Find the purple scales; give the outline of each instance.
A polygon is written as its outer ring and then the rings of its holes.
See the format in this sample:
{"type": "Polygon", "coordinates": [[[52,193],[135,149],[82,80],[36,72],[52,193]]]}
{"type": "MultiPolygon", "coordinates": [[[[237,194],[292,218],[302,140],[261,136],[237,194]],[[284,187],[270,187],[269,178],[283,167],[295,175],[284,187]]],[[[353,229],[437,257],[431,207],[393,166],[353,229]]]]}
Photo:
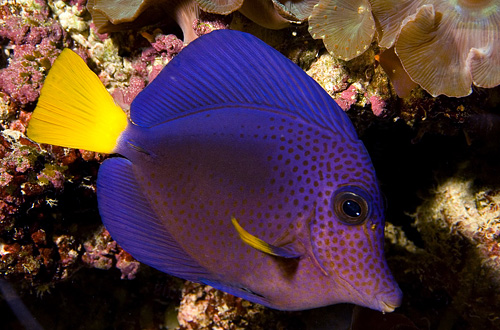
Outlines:
{"type": "Polygon", "coordinates": [[[249,300],[282,310],[299,310],[343,302],[350,302],[387,312],[394,310],[401,303],[401,292],[390,273],[383,255],[384,214],[382,198],[368,154],[345,114],[319,85],[294,64],[255,37],[237,31],[215,31],[194,41],[165,67],[162,72],[132,103],[130,121],[119,135],[114,151],[123,156],[106,160],[99,171],[98,186],[99,209],[105,225],[115,240],[138,260],[165,272],[193,281],[202,282],[249,300]]]}

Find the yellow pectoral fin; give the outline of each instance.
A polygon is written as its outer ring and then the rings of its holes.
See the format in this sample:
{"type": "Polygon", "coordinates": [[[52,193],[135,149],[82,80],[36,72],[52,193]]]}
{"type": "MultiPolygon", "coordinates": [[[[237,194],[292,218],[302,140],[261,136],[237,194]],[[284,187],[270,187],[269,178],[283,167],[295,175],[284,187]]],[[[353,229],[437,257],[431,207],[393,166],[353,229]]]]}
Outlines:
{"type": "Polygon", "coordinates": [[[118,107],[95,73],[92,72],[78,55],[69,49],[64,49],[54,63],[44,83],[38,102],[28,126],[28,137],[39,143],[45,143],[68,147],[84,149],[98,152],[111,153],[115,149],[119,137],[128,124],[127,116],[120,107],[118,107]]]}
{"type": "Polygon", "coordinates": [[[239,235],[243,242],[256,249],[267,254],[279,257],[290,258],[296,258],[302,255],[288,249],[271,245],[262,240],[246,231],[243,227],[241,227],[235,217],[231,216],[231,220],[239,235]]]}

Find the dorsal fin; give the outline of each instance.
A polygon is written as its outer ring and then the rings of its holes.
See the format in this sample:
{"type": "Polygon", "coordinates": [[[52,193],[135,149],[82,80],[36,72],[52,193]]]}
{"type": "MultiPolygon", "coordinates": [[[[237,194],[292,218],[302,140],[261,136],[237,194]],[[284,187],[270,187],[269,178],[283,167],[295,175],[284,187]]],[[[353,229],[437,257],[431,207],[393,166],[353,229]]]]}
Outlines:
{"type": "Polygon", "coordinates": [[[131,120],[139,126],[150,127],[175,118],[210,109],[235,106],[253,109],[275,111],[299,117],[308,122],[316,124],[342,134],[349,134],[355,138],[356,134],[349,119],[337,104],[317,83],[295,64],[274,49],[255,37],[246,33],[230,30],[218,30],[196,39],[168,64],[153,82],[138,95],[131,106],[131,120]]]}

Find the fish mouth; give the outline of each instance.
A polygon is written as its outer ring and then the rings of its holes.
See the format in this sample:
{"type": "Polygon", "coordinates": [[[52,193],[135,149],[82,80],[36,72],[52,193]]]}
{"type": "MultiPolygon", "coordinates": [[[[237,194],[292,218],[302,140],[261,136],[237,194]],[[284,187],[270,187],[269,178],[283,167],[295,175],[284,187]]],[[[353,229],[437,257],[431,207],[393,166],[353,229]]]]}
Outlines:
{"type": "Polygon", "coordinates": [[[400,306],[402,302],[402,293],[398,286],[396,289],[392,291],[388,292],[383,292],[376,295],[377,300],[379,305],[377,309],[383,313],[388,313],[393,312],[396,308],[400,306]]]}
{"type": "Polygon", "coordinates": [[[383,313],[388,313],[393,312],[397,308],[401,306],[403,294],[396,282],[391,290],[384,291],[380,291],[370,298],[366,297],[363,293],[357,290],[347,281],[341,277],[339,277],[344,285],[345,286],[349,286],[358,294],[357,298],[360,299],[356,302],[352,301],[345,301],[353,303],[375,310],[377,310],[383,313]]]}
{"type": "Polygon", "coordinates": [[[382,301],[381,303],[380,301],[380,309],[382,313],[389,313],[394,311],[400,305],[393,305],[393,304],[382,301]]]}

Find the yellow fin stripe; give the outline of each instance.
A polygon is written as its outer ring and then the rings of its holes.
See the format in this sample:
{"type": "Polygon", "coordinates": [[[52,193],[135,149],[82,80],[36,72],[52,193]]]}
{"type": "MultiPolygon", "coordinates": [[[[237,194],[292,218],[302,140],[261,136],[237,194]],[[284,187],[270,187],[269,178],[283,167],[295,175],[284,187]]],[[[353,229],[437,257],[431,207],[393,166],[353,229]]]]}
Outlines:
{"type": "Polygon", "coordinates": [[[28,126],[28,137],[37,142],[106,153],[110,153],[114,151],[119,137],[126,127],[128,122],[126,115],[120,107],[118,107],[97,76],[92,72],[78,55],[69,49],[64,49],[54,63],[44,83],[39,100],[28,126]]]}
{"type": "Polygon", "coordinates": [[[274,251],[274,247],[253,235],[249,233],[243,228],[239,224],[235,218],[236,217],[231,217],[232,222],[238,233],[243,242],[256,249],[262,252],[272,255],[277,256],[282,256],[274,251]]]}

